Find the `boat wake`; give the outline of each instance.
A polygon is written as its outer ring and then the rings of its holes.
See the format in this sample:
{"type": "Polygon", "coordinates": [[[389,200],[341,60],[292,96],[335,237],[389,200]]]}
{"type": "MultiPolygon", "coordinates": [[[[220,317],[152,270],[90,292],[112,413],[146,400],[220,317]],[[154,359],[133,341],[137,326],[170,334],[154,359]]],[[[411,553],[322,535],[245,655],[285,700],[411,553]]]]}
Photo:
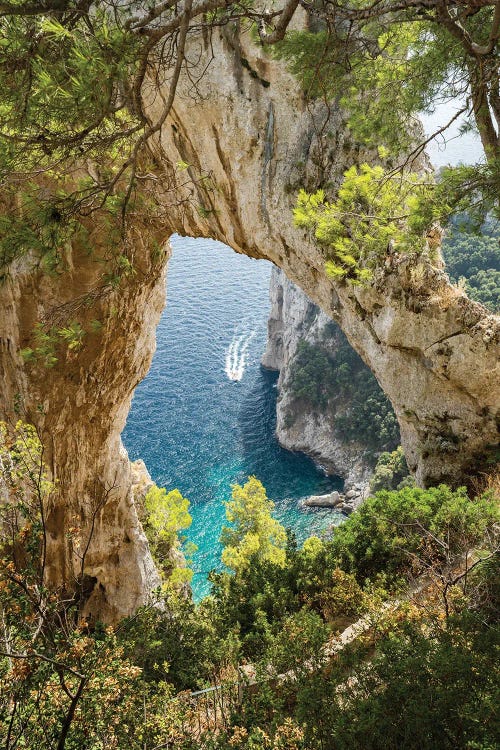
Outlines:
{"type": "Polygon", "coordinates": [[[235,334],[226,352],[225,361],[225,373],[230,380],[239,381],[242,379],[247,364],[249,344],[255,335],[255,330],[250,333],[235,334]]]}

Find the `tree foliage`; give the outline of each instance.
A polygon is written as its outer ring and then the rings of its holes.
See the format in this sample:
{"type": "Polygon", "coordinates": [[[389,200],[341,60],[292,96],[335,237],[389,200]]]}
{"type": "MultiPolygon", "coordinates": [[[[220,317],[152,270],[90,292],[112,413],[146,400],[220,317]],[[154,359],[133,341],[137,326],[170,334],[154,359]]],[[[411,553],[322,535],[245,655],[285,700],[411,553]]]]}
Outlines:
{"type": "MultiPolygon", "coordinates": [[[[249,4],[229,4],[223,0],[188,0],[180,6],[166,2],[152,5],[135,0],[115,1],[44,0],[24,3],[8,0],[0,6],[0,182],[3,192],[2,264],[30,248],[53,260],[69,237],[77,234],[84,243],[88,216],[97,209],[109,217],[109,231],[126,239],[126,216],[137,197],[138,176],[142,193],[147,192],[148,146],[170,114],[180,76],[192,74],[185,50],[189,40],[215,27],[242,21],[254,23],[259,41],[290,61],[295,74],[303,78],[308,96],[339,100],[349,113],[349,126],[357,142],[387,148],[396,164],[416,141],[418,153],[425,145],[416,130],[415,112],[432,109],[436,102],[463,98],[465,113],[480,135],[487,161],[478,168],[443,174],[434,204],[452,209],[465,198],[485,211],[498,201],[498,9],[493,0],[482,0],[479,4],[457,3],[451,8],[441,0],[407,0],[380,4],[332,2],[316,6],[297,0],[286,0],[270,10],[249,4]],[[307,11],[309,30],[287,31],[300,4],[307,11]],[[156,113],[149,111],[145,102],[156,85],[164,88],[163,104],[156,113]]],[[[366,269],[357,267],[358,255],[371,252],[370,231],[349,220],[333,239],[335,273],[361,281],[366,269]]],[[[371,224],[380,242],[393,224],[386,208],[396,185],[389,179],[381,183],[379,218],[371,224]]],[[[394,214],[404,214],[408,191],[403,180],[394,214]]],[[[345,180],[365,192],[363,168],[359,175],[350,170],[345,180]]],[[[167,187],[175,192],[175,177],[167,187]]]]}
{"type": "MultiPolygon", "coordinates": [[[[323,189],[312,195],[300,190],[294,214],[295,224],[300,227],[312,230],[315,238],[326,250],[326,269],[328,274],[338,281],[347,280],[354,284],[366,283],[371,277],[373,268],[381,264],[391,243],[395,251],[421,253],[426,247],[423,229],[425,225],[418,211],[424,193],[429,193],[429,187],[415,175],[407,175],[403,181],[399,176],[390,177],[381,166],[373,167],[365,163],[359,167],[353,166],[346,172],[335,201],[327,202],[323,189]]],[[[428,228],[434,217],[431,213],[426,222],[428,228]]]]}
{"type": "Polygon", "coordinates": [[[260,481],[255,477],[250,477],[243,486],[236,484],[232,486],[232,499],[226,503],[226,518],[233,526],[222,528],[221,541],[224,548],[222,555],[222,560],[225,565],[238,572],[243,570],[249,566],[253,557],[279,565],[284,565],[285,557],[286,535],[285,529],[271,516],[275,504],[267,498],[265,489],[260,481]]]}
{"type": "Polygon", "coordinates": [[[171,587],[177,586],[181,583],[191,581],[192,571],[187,567],[176,564],[175,555],[179,556],[179,535],[181,531],[188,529],[192,522],[192,518],[188,511],[189,502],[177,489],[167,492],[165,488],[160,488],[153,484],[146,495],[144,501],[145,519],[144,528],[153,556],[163,575],[165,582],[171,587]]]}
{"type": "Polygon", "coordinates": [[[372,493],[376,493],[381,490],[395,490],[400,489],[404,486],[412,486],[415,480],[410,475],[404,454],[400,445],[396,450],[391,452],[384,452],[379,456],[370,484],[370,489],[372,493]]]}
{"type": "Polygon", "coordinates": [[[463,101],[462,109],[450,114],[450,119],[437,134],[446,136],[446,128],[462,116],[466,117],[466,127],[476,129],[483,145],[486,165],[469,169],[448,170],[442,177],[439,202],[455,204],[467,196],[472,204],[483,203],[483,209],[498,205],[499,153],[498,128],[500,113],[498,102],[498,45],[500,16],[496,3],[485,2],[473,7],[465,2],[450,7],[442,1],[405,0],[380,4],[332,2],[313,10],[314,27],[309,31],[292,31],[277,46],[277,54],[289,60],[293,72],[302,79],[305,90],[309,96],[330,99],[337,96],[349,114],[349,127],[357,139],[370,147],[384,146],[397,163],[409,163],[421,153],[427,141],[418,134],[415,113],[433,111],[437,103],[463,101]]]}
{"type": "Polygon", "coordinates": [[[404,571],[412,575],[419,575],[430,565],[453,565],[465,551],[469,551],[481,543],[487,533],[494,533],[495,525],[498,521],[498,502],[488,495],[470,501],[464,488],[454,491],[444,485],[425,490],[413,487],[406,487],[398,491],[381,491],[366,500],[357,512],[350,517],[347,522],[336,530],[332,549],[342,568],[355,574],[359,580],[379,574],[390,576],[404,571]]]}
{"type": "MultiPolygon", "coordinates": [[[[301,79],[307,96],[327,100],[337,97],[348,115],[348,126],[356,141],[368,147],[376,164],[375,148],[388,170],[369,164],[349,168],[335,200],[327,199],[324,192],[299,193],[295,214],[296,225],[309,229],[326,251],[327,269],[335,280],[366,283],[374,266],[381,264],[388,246],[402,253],[421,252],[430,246],[425,240],[436,221],[445,225],[455,213],[468,209],[478,228],[490,211],[497,212],[500,180],[500,155],[498,130],[500,125],[498,53],[500,14],[497,3],[483,3],[473,8],[467,3],[457,3],[451,8],[440,0],[429,3],[418,0],[384,4],[332,2],[314,10],[310,31],[291,31],[275,48],[276,54],[287,59],[294,74],[301,79]],[[448,128],[464,117],[461,131],[476,130],[485,152],[480,164],[444,168],[434,185],[428,175],[419,179],[411,173],[414,168],[422,174],[421,154],[432,137],[447,137],[448,128]],[[428,138],[423,137],[415,116],[420,112],[433,112],[438,104],[450,103],[449,121],[428,138]]],[[[475,282],[486,282],[484,273],[475,282]]],[[[490,274],[488,288],[493,287],[490,274]]]]}

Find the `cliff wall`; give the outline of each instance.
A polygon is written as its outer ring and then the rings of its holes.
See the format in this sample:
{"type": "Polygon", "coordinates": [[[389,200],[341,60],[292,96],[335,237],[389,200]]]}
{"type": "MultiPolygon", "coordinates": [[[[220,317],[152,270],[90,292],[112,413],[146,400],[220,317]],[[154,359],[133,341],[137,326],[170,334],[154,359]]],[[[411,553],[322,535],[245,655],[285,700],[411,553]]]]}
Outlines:
{"type": "Polygon", "coordinates": [[[277,411],[277,437],[282,447],[307,453],[330,473],[344,477],[346,490],[356,483],[366,490],[378,451],[395,449],[399,437],[392,411],[376,384],[370,371],[354,353],[349,358],[349,368],[342,356],[348,345],[337,325],[295,285],[289,281],[281,270],[274,267],[271,274],[270,287],[271,306],[266,350],[262,358],[262,366],[279,371],[277,411]],[[385,417],[389,419],[391,428],[390,435],[373,440],[373,426],[359,414],[359,400],[363,399],[368,385],[370,394],[375,393],[385,417]],[[345,371],[345,377],[365,386],[353,392],[338,374],[339,366],[345,371]]]}
{"type": "Polygon", "coordinates": [[[57,489],[53,504],[47,510],[47,584],[72,590],[81,580],[81,554],[85,549],[84,572],[92,592],[84,611],[86,618],[113,621],[138,609],[160,583],[136,509],[137,471],[133,471],[120,437],[127,417],[133,390],[148,370],[155,347],[155,331],[165,300],[165,258],[153,262],[137,233],[137,273],[123,279],[118,289],[106,286],[102,278],[111,268],[99,255],[100,235],[98,226],[94,232],[95,256],[68,247],[60,273],[48,276],[33,256],[19,260],[0,289],[0,337],[2,364],[0,391],[1,415],[12,423],[19,417],[37,426],[44,445],[44,458],[57,489]],[[48,331],[76,318],[86,331],[81,347],[72,350],[60,343],[49,353],[58,360],[50,367],[43,358],[27,363],[20,352],[38,343],[34,338],[35,324],[44,322],[48,331]],[[81,529],[77,538],[68,535],[68,528],[81,529]]]}
{"type": "MultiPolygon", "coordinates": [[[[58,481],[59,495],[49,515],[51,582],[72,586],[81,562],[67,546],[67,529],[78,519],[83,541],[92,535],[84,572],[94,584],[86,609],[92,616],[112,620],[134,611],[158,582],[134,507],[131,471],[120,441],[133,390],[148,369],[154,348],[155,329],[164,300],[166,255],[157,251],[173,232],[222,240],[241,253],[272,261],[339,325],[391,400],[400,425],[402,443],[410,468],[422,485],[446,480],[454,485],[479,468],[498,437],[497,422],[500,402],[498,360],[499,320],[451,286],[444,272],[424,258],[400,258],[378,270],[370,286],[356,288],[335,282],[326,274],[324,254],[305,232],[294,227],[291,212],[298,188],[328,184],[333,191],[346,168],[364,155],[350,142],[341,112],[335,103],[306,102],[299,85],[284,66],[251,41],[250,35],[234,26],[189,38],[189,70],[183,74],[172,114],[152,139],[149,190],[155,193],[154,218],[134,214],[135,234],[126,251],[134,272],[122,275],[117,287],[108,283],[109,262],[99,248],[99,223],[92,227],[86,248],[66,247],[64,261],[54,274],[44,274],[36,258],[13,265],[0,288],[0,401],[4,415],[12,419],[15,411],[39,426],[52,475],[58,481]],[[34,325],[42,321],[44,329],[67,324],[77,320],[86,332],[80,348],[58,345],[56,361],[49,370],[40,362],[27,362],[19,352],[35,346],[34,325]]],[[[155,86],[165,77],[160,69],[143,91],[152,117],[164,106],[155,86]]]]}

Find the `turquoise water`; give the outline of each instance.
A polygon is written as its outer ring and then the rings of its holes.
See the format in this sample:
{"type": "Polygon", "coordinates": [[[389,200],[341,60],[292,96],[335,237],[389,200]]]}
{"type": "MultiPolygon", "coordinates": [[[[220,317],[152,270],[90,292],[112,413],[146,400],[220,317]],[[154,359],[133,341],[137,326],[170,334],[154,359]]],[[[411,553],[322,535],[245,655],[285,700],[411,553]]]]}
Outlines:
{"type": "Polygon", "coordinates": [[[260,359],[265,348],[269,308],[268,293],[271,264],[238,255],[218,242],[173,237],[173,257],[168,266],[168,301],[157,331],[157,350],[149,374],[136,390],[123,438],[131,459],[142,458],[156,483],[169,489],[177,488],[190,500],[193,523],[186,536],[199,547],[192,557],[194,569],[193,590],[197,599],[209,592],[206,572],[220,565],[219,534],[225,519],[223,502],[230,497],[232,483],[245,481],[250,474],[262,481],[276,505],[276,516],[301,539],[342,520],[340,514],[331,511],[299,508],[299,500],[309,495],[325,493],[341,486],[341,481],[328,477],[305,456],[281,449],[274,437],[277,375],[261,368],[260,359]]]}

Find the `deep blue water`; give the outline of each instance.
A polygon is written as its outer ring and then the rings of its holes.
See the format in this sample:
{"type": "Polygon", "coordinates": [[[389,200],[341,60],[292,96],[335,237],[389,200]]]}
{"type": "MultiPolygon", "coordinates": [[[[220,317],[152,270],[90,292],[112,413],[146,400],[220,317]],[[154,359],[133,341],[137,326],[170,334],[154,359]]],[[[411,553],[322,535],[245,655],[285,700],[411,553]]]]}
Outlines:
{"type": "Polygon", "coordinates": [[[341,520],[340,514],[330,511],[299,508],[298,500],[312,494],[320,494],[341,486],[340,480],[329,478],[306,457],[281,449],[274,436],[277,374],[261,369],[260,360],[265,347],[269,308],[268,293],[271,264],[238,255],[219,242],[173,237],[173,257],[168,266],[167,304],[157,331],[157,350],[149,374],[136,390],[123,438],[131,459],[143,458],[156,484],[170,489],[177,488],[190,500],[193,523],[186,536],[199,547],[192,557],[195,571],[193,590],[197,598],[209,592],[205,572],[220,565],[219,534],[225,519],[223,502],[230,498],[231,483],[244,481],[253,474],[264,483],[269,497],[275,501],[277,517],[295,532],[299,541],[311,534],[341,520]]]}

